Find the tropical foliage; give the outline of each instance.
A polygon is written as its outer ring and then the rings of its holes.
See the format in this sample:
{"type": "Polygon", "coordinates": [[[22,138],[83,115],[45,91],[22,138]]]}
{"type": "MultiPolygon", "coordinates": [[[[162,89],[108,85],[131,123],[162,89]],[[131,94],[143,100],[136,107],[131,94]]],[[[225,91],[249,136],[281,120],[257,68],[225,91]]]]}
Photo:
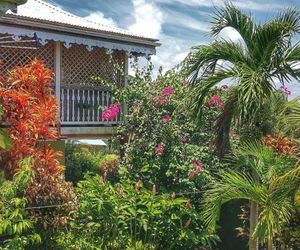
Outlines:
{"type": "MultiPolygon", "coordinates": [[[[195,47],[186,59],[183,68],[191,83],[195,84],[195,89],[192,93],[197,95],[189,97],[193,100],[192,106],[196,115],[200,118],[210,89],[215,86],[221,81],[228,79],[235,83],[235,87],[231,89],[231,95],[226,102],[217,127],[217,137],[216,144],[218,151],[221,156],[228,152],[229,145],[228,140],[228,136],[231,122],[235,122],[240,125],[245,123],[250,125],[259,126],[256,122],[259,114],[270,101],[274,94],[275,88],[275,82],[278,81],[283,84],[289,82],[293,79],[300,80],[300,70],[296,66],[300,59],[300,47],[299,43],[293,44],[292,42],[295,35],[300,33],[300,14],[298,10],[294,9],[289,9],[283,12],[276,18],[262,24],[255,23],[253,17],[248,15],[229,3],[223,8],[217,9],[215,14],[211,32],[212,36],[216,38],[216,41],[208,45],[202,45],[195,47]],[[221,31],[226,28],[235,30],[240,36],[239,42],[217,38],[221,31]]],[[[290,94],[286,89],[282,89],[286,94],[290,94]]]]}

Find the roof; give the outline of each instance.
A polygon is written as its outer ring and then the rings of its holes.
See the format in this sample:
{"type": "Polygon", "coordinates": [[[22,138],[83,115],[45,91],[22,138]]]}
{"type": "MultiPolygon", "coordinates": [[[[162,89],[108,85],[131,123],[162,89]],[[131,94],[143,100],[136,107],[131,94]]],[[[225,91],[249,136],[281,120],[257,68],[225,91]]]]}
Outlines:
{"type": "MultiPolygon", "coordinates": [[[[62,26],[73,28],[85,31],[90,31],[94,32],[110,34],[115,35],[147,41],[155,43],[157,39],[148,38],[138,34],[133,33],[127,30],[113,27],[89,20],[85,18],[77,16],[66,11],[60,8],[41,0],[27,0],[29,1],[25,4],[18,6],[18,10],[16,14],[10,11],[5,15],[22,19],[29,21],[33,21],[38,23],[55,24],[62,26]]],[[[161,44],[156,43],[156,47],[161,44]]]]}

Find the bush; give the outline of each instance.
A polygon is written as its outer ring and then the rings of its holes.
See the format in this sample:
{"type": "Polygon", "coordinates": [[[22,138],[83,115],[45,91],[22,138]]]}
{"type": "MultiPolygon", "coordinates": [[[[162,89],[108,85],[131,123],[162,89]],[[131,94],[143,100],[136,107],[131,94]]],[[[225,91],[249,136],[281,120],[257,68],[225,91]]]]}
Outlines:
{"type": "Polygon", "coordinates": [[[119,178],[119,156],[118,156],[114,154],[107,154],[109,155],[105,155],[103,159],[101,160],[99,165],[101,172],[105,179],[106,180],[108,180],[112,182],[116,182],[119,178]]]}
{"type": "Polygon", "coordinates": [[[81,195],[80,198],[81,202],[78,219],[72,225],[70,229],[58,237],[57,241],[60,249],[77,249],[136,249],[132,247],[141,246],[137,249],[192,249],[202,246],[208,246],[214,243],[218,238],[214,235],[210,235],[207,231],[202,228],[197,212],[187,199],[180,197],[172,197],[168,194],[157,195],[155,189],[149,191],[143,187],[141,182],[122,181],[114,186],[97,175],[98,176],[89,176],[83,181],[78,184],[81,195]]]}
{"type": "Polygon", "coordinates": [[[41,242],[40,236],[34,232],[34,225],[29,219],[26,213],[25,208],[28,204],[27,200],[24,196],[24,191],[29,182],[33,179],[34,173],[30,168],[33,163],[32,159],[29,158],[22,161],[19,165],[19,171],[14,176],[12,180],[6,180],[2,177],[0,180],[0,190],[1,188],[0,197],[0,249],[25,249],[26,246],[41,242]]]}
{"type": "MultiPolygon", "coordinates": [[[[148,188],[155,184],[161,190],[165,192],[196,191],[204,188],[211,178],[212,173],[222,166],[218,159],[214,154],[214,150],[212,146],[214,127],[213,125],[221,109],[221,107],[213,103],[205,108],[202,120],[196,121],[185,105],[185,99],[192,87],[182,81],[181,76],[173,72],[168,73],[166,76],[158,78],[155,82],[151,81],[149,74],[147,73],[138,73],[136,78],[129,78],[129,86],[125,89],[113,89],[117,101],[127,103],[128,113],[124,118],[124,122],[118,129],[120,140],[125,142],[122,148],[124,153],[121,170],[120,172],[122,177],[137,181],[141,179],[148,188]],[[197,162],[202,166],[197,170],[197,162]]],[[[212,92],[212,96],[214,95],[222,98],[226,98],[225,90],[221,89],[217,89],[212,92]]],[[[194,201],[201,196],[194,196],[194,201]]],[[[219,98],[219,102],[223,101],[219,98]]]]}
{"type": "Polygon", "coordinates": [[[76,184],[78,181],[83,180],[84,176],[87,172],[98,173],[99,173],[99,164],[102,158],[103,158],[103,154],[101,152],[95,153],[92,152],[87,148],[70,144],[67,144],[66,147],[65,157],[66,161],[66,166],[65,177],[67,181],[71,181],[72,183],[76,184]]]}

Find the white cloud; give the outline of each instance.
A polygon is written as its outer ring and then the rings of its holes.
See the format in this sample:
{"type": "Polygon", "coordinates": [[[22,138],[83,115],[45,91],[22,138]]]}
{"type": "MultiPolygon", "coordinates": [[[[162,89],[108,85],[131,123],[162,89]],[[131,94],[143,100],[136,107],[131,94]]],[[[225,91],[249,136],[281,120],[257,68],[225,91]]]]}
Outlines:
{"type": "Polygon", "coordinates": [[[114,21],[114,20],[110,18],[106,18],[102,12],[98,11],[97,12],[93,12],[91,13],[87,16],[84,18],[87,20],[97,23],[107,26],[112,27],[117,27],[117,25],[114,21]]]}
{"type": "Polygon", "coordinates": [[[161,66],[163,67],[164,71],[165,71],[173,67],[179,63],[186,57],[189,52],[191,47],[195,45],[197,45],[192,42],[190,42],[186,40],[176,38],[162,34],[160,38],[160,40],[162,44],[162,46],[157,49],[157,55],[153,56],[152,57],[152,61],[154,65],[156,70],[161,66]]]}
{"type": "Polygon", "coordinates": [[[140,34],[147,37],[156,38],[160,36],[162,24],[164,20],[164,16],[162,12],[155,4],[145,0],[133,0],[134,12],[134,14],[135,22],[127,28],[134,33],[140,34]]]}
{"type": "Polygon", "coordinates": [[[205,22],[199,21],[200,20],[194,18],[189,15],[179,11],[175,11],[169,10],[167,13],[165,23],[166,23],[186,28],[197,30],[203,32],[208,32],[210,29],[210,24],[209,22],[205,22]]]}
{"type": "MultiPolygon", "coordinates": [[[[264,12],[272,11],[276,9],[282,9],[285,7],[284,5],[279,3],[280,2],[276,3],[273,1],[268,3],[262,2],[264,1],[238,0],[233,0],[232,3],[236,6],[244,9],[260,11],[266,11],[264,12]]],[[[169,3],[171,4],[175,2],[183,4],[190,6],[194,6],[213,7],[217,7],[224,6],[224,1],[222,0],[153,0],[160,3],[169,3]]]]}

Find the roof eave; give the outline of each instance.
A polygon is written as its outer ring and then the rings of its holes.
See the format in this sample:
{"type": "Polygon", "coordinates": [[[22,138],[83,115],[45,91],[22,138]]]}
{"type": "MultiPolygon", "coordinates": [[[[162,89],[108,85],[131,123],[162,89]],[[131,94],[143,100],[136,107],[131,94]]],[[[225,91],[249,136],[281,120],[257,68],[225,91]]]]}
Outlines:
{"type": "Polygon", "coordinates": [[[108,39],[123,42],[132,43],[149,46],[158,47],[161,45],[158,41],[158,39],[142,38],[128,35],[91,29],[87,28],[60,23],[52,22],[40,19],[36,19],[18,16],[10,14],[6,14],[4,15],[0,15],[0,22],[21,26],[26,26],[55,31],[66,33],[70,33],[80,35],[84,35],[93,37],[98,38],[108,39]],[[20,24],[20,20],[22,21],[20,24]]]}

